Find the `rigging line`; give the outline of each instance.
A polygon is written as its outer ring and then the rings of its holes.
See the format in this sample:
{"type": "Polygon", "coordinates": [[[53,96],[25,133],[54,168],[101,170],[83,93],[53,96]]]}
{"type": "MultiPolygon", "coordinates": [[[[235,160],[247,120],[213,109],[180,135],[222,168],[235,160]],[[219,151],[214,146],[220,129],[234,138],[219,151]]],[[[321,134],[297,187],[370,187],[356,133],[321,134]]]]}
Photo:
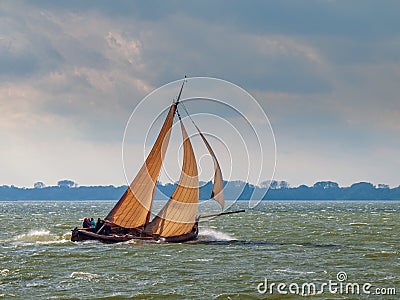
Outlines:
{"type": "Polygon", "coordinates": [[[195,123],[191,116],[186,108],[186,107],[183,102],[179,102],[180,105],[182,106],[186,113],[189,118],[200,134],[200,131],[198,127],[195,123]]]}

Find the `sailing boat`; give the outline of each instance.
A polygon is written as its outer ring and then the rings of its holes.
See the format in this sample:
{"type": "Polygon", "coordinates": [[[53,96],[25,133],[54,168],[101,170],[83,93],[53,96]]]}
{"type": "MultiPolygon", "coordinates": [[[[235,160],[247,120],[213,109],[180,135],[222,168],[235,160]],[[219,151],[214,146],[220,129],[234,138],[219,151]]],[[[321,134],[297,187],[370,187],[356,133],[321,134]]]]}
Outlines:
{"type": "MultiPolygon", "coordinates": [[[[147,158],[135,178],[117,203],[111,210],[104,220],[99,220],[95,228],[75,228],[72,232],[71,241],[96,240],[107,243],[113,243],[126,241],[134,239],[143,240],[153,240],[167,242],[183,242],[195,239],[198,235],[198,222],[201,217],[209,217],[215,215],[203,216],[197,216],[199,199],[199,185],[197,164],[192,145],[187,133],[178,109],[183,88],[186,80],[184,80],[177,98],[170,107],[168,113],[157,138],[147,158]],[[183,139],[183,163],[180,178],[176,188],[167,202],[158,214],[150,221],[153,199],[157,181],[169,142],[172,127],[175,115],[178,116],[183,139]]],[[[223,179],[219,163],[210,145],[204,135],[193,121],[193,123],[213,160],[214,166],[214,175],[211,198],[218,202],[222,211],[224,207],[223,179]]],[[[222,215],[236,212],[222,212],[216,215],[222,215]]]]}

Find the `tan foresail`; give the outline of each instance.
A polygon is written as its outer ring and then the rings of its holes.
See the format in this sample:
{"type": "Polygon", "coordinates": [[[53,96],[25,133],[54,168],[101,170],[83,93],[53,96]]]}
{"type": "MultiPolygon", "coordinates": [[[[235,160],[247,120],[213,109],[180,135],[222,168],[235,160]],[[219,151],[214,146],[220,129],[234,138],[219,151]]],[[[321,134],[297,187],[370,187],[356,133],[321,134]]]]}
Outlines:
{"type": "Polygon", "coordinates": [[[198,183],[198,173],[196,161],[192,146],[182,121],[180,120],[181,127],[184,144],[184,153],[182,171],[178,184],[170,199],[155,218],[145,227],[145,233],[159,235],[163,237],[179,236],[190,232],[195,224],[198,207],[199,190],[198,183]]]}
{"type": "Polygon", "coordinates": [[[223,179],[221,169],[218,161],[213,150],[204,135],[199,129],[196,124],[195,125],[199,133],[209,152],[213,160],[215,172],[214,173],[214,177],[212,189],[211,198],[212,198],[220,204],[222,211],[224,208],[224,194],[223,189],[224,191],[223,179]]]}
{"type": "Polygon", "coordinates": [[[131,184],[118,202],[106,217],[106,220],[125,228],[138,228],[144,226],[148,221],[149,213],[151,210],[152,202],[158,176],[160,172],[163,160],[169,142],[174,115],[176,110],[176,103],[172,104],[156,141],[145,162],[134,179],[131,184]]]}

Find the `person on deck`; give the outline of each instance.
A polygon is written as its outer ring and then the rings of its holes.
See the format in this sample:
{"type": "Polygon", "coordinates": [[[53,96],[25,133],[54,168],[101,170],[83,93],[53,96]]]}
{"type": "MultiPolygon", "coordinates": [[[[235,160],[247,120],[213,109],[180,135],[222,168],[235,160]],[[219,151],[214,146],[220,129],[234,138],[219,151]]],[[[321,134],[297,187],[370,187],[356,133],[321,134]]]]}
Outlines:
{"type": "Polygon", "coordinates": [[[96,224],[93,217],[92,219],[91,217],[90,224],[92,228],[95,228],[96,224]]]}
{"type": "Polygon", "coordinates": [[[95,227],[96,231],[100,229],[102,226],[104,222],[105,221],[102,221],[99,217],[98,219],[95,227]]]}
{"type": "Polygon", "coordinates": [[[104,229],[102,230],[102,234],[107,235],[109,235],[111,232],[111,227],[109,221],[105,220],[103,221],[104,229]]]}
{"type": "Polygon", "coordinates": [[[85,218],[82,225],[83,228],[90,228],[91,227],[90,223],[89,218],[85,218]]]}

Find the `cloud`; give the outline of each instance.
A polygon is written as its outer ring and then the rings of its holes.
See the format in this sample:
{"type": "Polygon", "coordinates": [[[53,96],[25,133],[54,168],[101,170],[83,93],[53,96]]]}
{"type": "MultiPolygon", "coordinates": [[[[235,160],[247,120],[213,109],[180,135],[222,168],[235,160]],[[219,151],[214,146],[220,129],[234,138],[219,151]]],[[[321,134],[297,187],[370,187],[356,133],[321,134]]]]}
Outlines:
{"type": "MultiPolygon", "coordinates": [[[[300,182],[304,176],[292,172],[290,164],[302,166],[301,174],[309,173],[309,181],[318,180],[325,174],[341,179],[344,184],[375,169],[387,174],[380,179],[394,185],[396,181],[390,158],[396,163],[394,154],[398,150],[399,118],[398,84],[400,75],[398,2],[316,1],[245,2],[232,0],[228,6],[224,1],[201,2],[159,1],[149,3],[137,1],[97,2],[68,1],[4,2],[0,14],[0,112],[0,132],[9,140],[2,150],[7,161],[7,174],[15,173],[15,184],[30,184],[39,165],[34,165],[24,178],[18,181],[19,168],[42,152],[53,159],[44,163],[60,167],[52,176],[73,178],[82,184],[96,184],[87,170],[80,178],[71,173],[63,174],[67,166],[55,157],[67,155],[61,148],[71,150],[75,156],[67,170],[81,170],[85,160],[96,161],[109,171],[112,167],[104,159],[119,147],[126,120],[137,103],[152,90],[183,75],[219,77],[234,82],[254,94],[270,117],[276,132],[281,159],[281,178],[300,182]],[[27,140],[36,151],[25,152],[27,140]],[[340,170],[345,164],[349,176],[340,175],[340,170]],[[356,162],[366,167],[353,167],[351,162],[356,162]],[[113,151],[92,151],[104,147],[113,151]],[[53,151],[53,144],[64,145],[53,151]],[[339,150],[347,152],[345,156],[337,154],[339,150]],[[389,156],[383,160],[382,152],[389,156]]],[[[13,183],[4,174],[0,181],[13,183]]],[[[172,99],[167,98],[162,108],[172,99]]]]}

